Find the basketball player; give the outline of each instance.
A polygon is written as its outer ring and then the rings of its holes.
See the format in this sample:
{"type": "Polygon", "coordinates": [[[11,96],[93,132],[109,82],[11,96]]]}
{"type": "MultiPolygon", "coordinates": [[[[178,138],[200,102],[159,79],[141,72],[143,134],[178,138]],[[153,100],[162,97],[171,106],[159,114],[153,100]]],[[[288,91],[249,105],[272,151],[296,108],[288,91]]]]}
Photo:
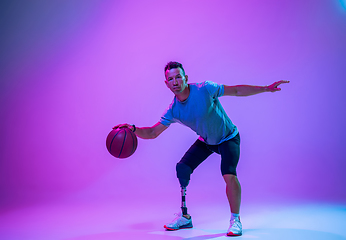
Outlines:
{"type": "Polygon", "coordinates": [[[221,172],[226,184],[226,193],[231,211],[230,226],[227,232],[227,236],[238,236],[242,235],[242,226],[239,215],[241,199],[241,187],[237,177],[236,168],[239,160],[240,144],[240,136],[237,128],[229,118],[220,103],[218,98],[222,96],[247,96],[267,92],[274,92],[282,90],[278,86],[289,81],[282,80],[274,83],[268,86],[253,86],[247,85],[227,86],[208,81],[201,83],[194,83],[188,84],[188,78],[181,63],[175,62],[169,62],[165,67],[165,85],[174,93],[175,97],[158,122],[151,127],[136,127],[135,125],[123,124],[119,124],[113,128],[128,127],[139,137],[145,139],[153,139],[157,137],[173,123],[178,122],[190,128],[200,136],[196,141],[188,150],[176,166],[177,176],[180,182],[182,198],[182,213],[177,216],[172,222],[164,226],[168,230],[176,230],[186,228],[192,228],[192,217],[188,214],[185,200],[186,188],[189,184],[190,176],[196,167],[206,159],[210,154],[215,153],[221,155],[221,172]]]}

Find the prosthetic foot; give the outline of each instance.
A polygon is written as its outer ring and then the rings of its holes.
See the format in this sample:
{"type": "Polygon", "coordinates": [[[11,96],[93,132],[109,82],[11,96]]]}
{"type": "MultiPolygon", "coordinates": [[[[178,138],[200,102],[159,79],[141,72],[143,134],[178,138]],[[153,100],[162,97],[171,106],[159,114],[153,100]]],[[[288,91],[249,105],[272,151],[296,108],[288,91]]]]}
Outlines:
{"type": "Polygon", "coordinates": [[[182,201],[181,210],[182,208],[182,213],[176,214],[176,217],[171,223],[164,225],[164,228],[171,231],[188,228],[192,228],[193,227],[192,223],[192,219],[190,215],[189,218],[188,218],[184,216],[188,215],[187,211],[186,202],[186,187],[182,187],[181,191],[182,201]]]}

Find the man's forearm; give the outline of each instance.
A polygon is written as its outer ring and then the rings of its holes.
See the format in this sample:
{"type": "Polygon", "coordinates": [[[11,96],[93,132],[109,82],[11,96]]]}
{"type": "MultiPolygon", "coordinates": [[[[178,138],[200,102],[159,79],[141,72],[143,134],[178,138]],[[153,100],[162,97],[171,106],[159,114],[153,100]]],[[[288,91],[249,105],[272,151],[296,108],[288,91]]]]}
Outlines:
{"type": "Polygon", "coordinates": [[[268,88],[268,86],[261,86],[243,85],[237,85],[236,88],[236,96],[248,96],[257,94],[269,91],[268,88]]]}
{"type": "Polygon", "coordinates": [[[139,138],[146,139],[152,139],[156,137],[154,132],[152,128],[153,127],[146,127],[138,128],[136,127],[135,133],[139,138]]]}
{"type": "Polygon", "coordinates": [[[230,86],[224,85],[224,96],[247,96],[254,95],[259,93],[268,92],[274,92],[279,91],[282,89],[277,87],[284,83],[289,83],[290,81],[285,80],[281,80],[279,81],[273,83],[273,84],[267,86],[263,86],[243,85],[238,85],[230,86]]]}

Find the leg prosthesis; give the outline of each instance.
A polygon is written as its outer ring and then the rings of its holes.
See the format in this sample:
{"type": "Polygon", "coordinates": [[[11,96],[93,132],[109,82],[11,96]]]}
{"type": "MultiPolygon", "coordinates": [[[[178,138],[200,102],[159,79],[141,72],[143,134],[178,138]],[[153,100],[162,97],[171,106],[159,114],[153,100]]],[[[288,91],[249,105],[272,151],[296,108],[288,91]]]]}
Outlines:
{"type": "Polygon", "coordinates": [[[183,187],[181,190],[182,202],[181,206],[182,212],[183,215],[187,215],[186,199],[185,197],[186,195],[186,187],[183,187]]]}
{"type": "Polygon", "coordinates": [[[191,172],[192,174],[192,169],[187,165],[181,162],[179,162],[176,167],[177,172],[177,176],[179,180],[181,187],[182,204],[181,205],[182,213],[183,215],[187,215],[186,198],[186,188],[189,183],[191,172]]]}
{"type": "Polygon", "coordinates": [[[190,177],[190,176],[192,173],[192,169],[187,165],[184,163],[180,162],[176,165],[177,177],[179,180],[180,184],[182,188],[186,188],[189,183],[190,177]]]}

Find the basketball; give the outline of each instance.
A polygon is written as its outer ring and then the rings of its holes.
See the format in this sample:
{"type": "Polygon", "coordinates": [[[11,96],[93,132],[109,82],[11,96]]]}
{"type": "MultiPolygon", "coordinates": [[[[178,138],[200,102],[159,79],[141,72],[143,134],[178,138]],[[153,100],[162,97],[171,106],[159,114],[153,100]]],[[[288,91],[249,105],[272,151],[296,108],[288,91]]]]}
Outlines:
{"type": "Polygon", "coordinates": [[[123,128],[118,128],[111,131],[108,135],[106,141],[106,145],[108,150],[110,154],[117,158],[127,158],[132,155],[135,151],[136,150],[138,141],[136,136],[129,128],[125,127],[123,128]]]}

